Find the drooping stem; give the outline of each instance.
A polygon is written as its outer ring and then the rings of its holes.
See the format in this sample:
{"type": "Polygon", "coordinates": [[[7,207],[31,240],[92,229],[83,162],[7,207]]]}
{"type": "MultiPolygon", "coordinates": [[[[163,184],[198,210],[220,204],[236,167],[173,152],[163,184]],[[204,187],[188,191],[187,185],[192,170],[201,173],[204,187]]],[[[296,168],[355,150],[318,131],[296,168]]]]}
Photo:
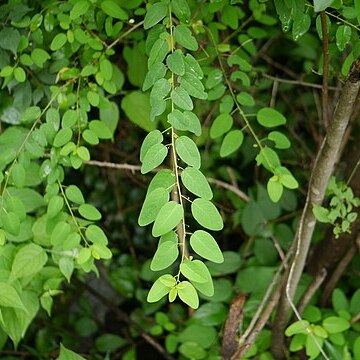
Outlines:
{"type": "Polygon", "coordinates": [[[329,113],[328,86],[329,64],[329,57],[328,38],[327,25],[326,20],[326,16],[325,11],[320,12],[321,22],[322,33],[323,55],[323,72],[322,95],[322,114],[323,122],[326,129],[329,124],[329,113]]]}

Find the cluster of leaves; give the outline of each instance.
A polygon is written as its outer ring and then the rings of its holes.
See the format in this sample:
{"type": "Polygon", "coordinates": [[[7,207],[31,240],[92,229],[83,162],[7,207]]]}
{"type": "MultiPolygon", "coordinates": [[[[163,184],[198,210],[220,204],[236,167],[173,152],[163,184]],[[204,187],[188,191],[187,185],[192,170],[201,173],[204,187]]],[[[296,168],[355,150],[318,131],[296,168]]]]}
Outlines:
{"type": "Polygon", "coordinates": [[[333,225],[333,233],[337,239],[342,233],[351,233],[351,224],[357,219],[358,213],[353,209],[360,205],[360,199],[354,196],[352,189],[344,182],[336,182],[335,176],[330,178],[327,190],[327,196],[331,197],[329,204],[329,209],[322,206],[313,206],[313,213],[318,221],[324,223],[329,223],[333,225]]]}
{"type": "Polygon", "coordinates": [[[321,359],[320,351],[322,349],[326,350],[326,354],[330,355],[332,359],[358,359],[360,355],[360,328],[358,324],[352,320],[360,312],[359,303],[360,291],[358,290],[354,293],[349,301],[341,289],[335,289],[332,295],[332,301],[333,309],[321,309],[313,305],[308,305],[302,314],[303,320],[292,323],[286,330],[286,336],[293,336],[290,344],[289,351],[296,352],[304,348],[309,359],[321,359]]]}

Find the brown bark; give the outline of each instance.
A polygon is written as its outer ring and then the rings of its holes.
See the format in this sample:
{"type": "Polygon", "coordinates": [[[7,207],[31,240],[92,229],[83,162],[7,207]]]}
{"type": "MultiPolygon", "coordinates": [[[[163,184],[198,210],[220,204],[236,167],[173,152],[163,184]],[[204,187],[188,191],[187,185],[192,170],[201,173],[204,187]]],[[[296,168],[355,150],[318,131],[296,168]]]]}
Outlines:
{"type": "Polygon", "coordinates": [[[297,229],[294,245],[296,249],[290,269],[286,285],[282,294],[275,320],[273,332],[273,338],[272,351],[276,359],[280,359],[284,358],[283,344],[284,344],[284,331],[288,321],[291,308],[295,311],[296,309],[292,301],[305,265],[316,221],[312,211],[313,205],[321,205],[329,179],[332,174],[338,154],[341,148],[342,141],[351,116],[353,107],[360,87],[360,58],[354,62],[347,80],[344,86],[332,119],[321,147],[318,153],[310,178],[305,206],[297,229]]]}

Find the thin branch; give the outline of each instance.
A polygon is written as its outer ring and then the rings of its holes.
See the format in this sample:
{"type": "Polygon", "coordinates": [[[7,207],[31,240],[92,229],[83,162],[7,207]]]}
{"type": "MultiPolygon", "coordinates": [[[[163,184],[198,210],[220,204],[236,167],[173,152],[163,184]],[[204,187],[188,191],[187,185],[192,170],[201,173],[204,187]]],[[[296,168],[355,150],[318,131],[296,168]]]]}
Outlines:
{"type": "Polygon", "coordinates": [[[323,73],[322,96],[322,118],[325,128],[327,128],[329,124],[329,111],[328,88],[329,65],[329,61],[328,35],[326,20],[326,16],[325,11],[321,11],[320,15],[321,19],[322,36],[323,52],[323,73]]]}
{"type": "Polygon", "coordinates": [[[109,45],[107,46],[107,50],[111,49],[112,48],[119,42],[128,35],[132,32],[138,28],[143,25],[144,21],[142,21],[140,22],[129,29],[123,33],[115,40],[109,45]]]}
{"type": "Polygon", "coordinates": [[[283,292],[276,316],[275,324],[273,332],[273,339],[272,350],[275,357],[279,359],[283,359],[284,330],[287,324],[291,307],[298,319],[302,319],[297,309],[293,302],[294,295],[304,268],[316,222],[316,219],[312,210],[314,205],[321,205],[329,179],[332,174],[345,131],[349,121],[352,111],[360,86],[360,58],[354,62],[349,74],[348,78],[342,90],[332,121],[329,126],[321,147],[316,158],[309,182],[307,197],[301,218],[298,225],[294,244],[296,251],[293,259],[284,293],[283,292]]]}
{"type": "MultiPolygon", "coordinates": [[[[296,85],[301,86],[314,88],[318,89],[322,89],[323,86],[319,84],[317,84],[306,82],[299,80],[294,80],[281,78],[269,75],[270,74],[263,73],[262,76],[269,79],[282,83],[284,83],[296,85]]],[[[334,90],[334,91],[338,89],[337,87],[329,86],[328,89],[330,90],[334,90]]]]}
{"type": "Polygon", "coordinates": [[[311,300],[315,293],[317,291],[324,281],[326,277],[327,273],[326,269],[322,269],[322,271],[318,273],[316,277],[315,277],[310,285],[307,289],[299,302],[298,306],[298,310],[300,314],[302,314],[305,308],[311,300]]]}
{"type": "Polygon", "coordinates": [[[207,178],[208,182],[214,184],[230,191],[237,195],[238,197],[246,202],[249,202],[250,199],[249,196],[236,187],[232,185],[217,179],[211,178],[207,178]]]}
{"type": "Polygon", "coordinates": [[[93,160],[88,160],[90,161],[86,161],[85,164],[90,165],[101,167],[110,168],[121,170],[129,170],[133,172],[142,170],[140,165],[135,165],[124,163],[123,164],[115,163],[110,162],[93,160]]]}

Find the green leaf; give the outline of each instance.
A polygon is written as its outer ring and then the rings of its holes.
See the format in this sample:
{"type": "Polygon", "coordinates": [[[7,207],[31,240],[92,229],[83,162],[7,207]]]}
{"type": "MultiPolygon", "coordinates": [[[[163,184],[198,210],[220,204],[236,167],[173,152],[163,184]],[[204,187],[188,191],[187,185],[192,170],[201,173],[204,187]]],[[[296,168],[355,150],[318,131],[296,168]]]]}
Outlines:
{"type": "Polygon", "coordinates": [[[78,18],[83,15],[85,15],[88,10],[90,6],[90,3],[86,0],[81,0],[76,2],[70,12],[70,19],[73,20],[77,19],[78,18]]]}
{"type": "Polygon", "coordinates": [[[20,34],[18,30],[13,28],[5,27],[0,32],[0,48],[11,51],[15,56],[21,39],[20,34]]]}
{"type": "Polygon", "coordinates": [[[147,152],[152,146],[163,142],[163,137],[162,133],[158,130],[153,130],[146,136],[142,144],[140,151],[140,161],[143,162],[144,157],[147,152]]]}
{"type": "Polygon", "coordinates": [[[175,286],[176,284],[176,280],[172,275],[166,274],[158,278],[152,286],[149,292],[147,297],[147,301],[151,303],[159,301],[162,298],[170,292],[171,288],[175,286]]]}
{"type": "Polygon", "coordinates": [[[48,260],[48,256],[43,248],[35,244],[29,244],[22,247],[16,254],[12,264],[11,273],[11,278],[16,279],[31,276],[39,272],[44,266],[48,260]]]}
{"type": "Polygon", "coordinates": [[[176,129],[182,131],[189,131],[193,133],[198,136],[202,135],[201,134],[201,125],[199,120],[197,116],[193,113],[189,111],[184,111],[183,113],[179,110],[176,109],[168,115],[168,122],[176,129]]]}
{"type": "Polygon", "coordinates": [[[144,29],[148,29],[152,27],[158,23],[166,16],[168,11],[167,7],[167,3],[163,2],[159,2],[151,5],[148,7],[144,21],[144,29]]]}
{"type": "Polygon", "coordinates": [[[338,288],[337,288],[333,291],[332,296],[332,303],[335,310],[336,311],[344,310],[348,311],[349,309],[349,302],[346,296],[342,290],[338,288]]]}
{"type": "Polygon", "coordinates": [[[345,25],[340,25],[342,26],[339,26],[336,32],[336,44],[339,50],[342,51],[344,50],[346,46],[349,42],[351,38],[351,29],[349,26],[345,25]]]}
{"type": "Polygon", "coordinates": [[[356,314],[360,312],[360,289],[357,289],[353,295],[352,295],[350,303],[350,313],[352,314],[356,314]]]}
{"type": "Polygon", "coordinates": [[[95,225],[91,225],[89,226],[88,226],[85,232],[85,235],[88,240],[94,244],[101,245],[106,245],[108,244],[108,240],[104,232],[99,226],[95,225]]]}
{"type": "Polygon", "coordinates": [[[267,184],[267,191],[271,200],[275,203],[277,203],[280,199],[282,195],[283,191],[283,185],[279,182],[279,178],[276,176],[274,176],[270,178],[267,184]]]}
{"type": "Polygon", "coordinates": [[[150,103],[150,99],[148,94],[144,94],[138,91],[134,91],[127,94],[123,99],[121,103],[121,106],[129,120],[143,129],[149,132],[156,128],[156,122],[150,121],[150,110],[151,112],[150,103]]]}
{"type": "Polygon", "coordinates": [[[89,204],[81,204],[78,209],[80,215],[84,218],[91,221],[96,221],[101,219],[101,214],[93,205],[89,204]]]}
{"type": "Polygon", "coordinates": [[[82,193],[80,189],[75,185],[69,185],[65,190],[65,194],[68,199],[69,200],[75,203],[80,205],[85,203],[85,201],[82,193]]]}
{"type": "Polygon", "coordinates": [[[118,5],[118,3],[113,0],[104,0],[106,1],[101,1],[101,8],[104,12],[106,14],[116,19],[123,20],[127,20],[129,17],[127,13],[118,5]]]}
{"type": "Polygon", "coordinates": [[[209,201],[204,199],[199,198],[194,200],[191,206],[191,210],[194,217],[197,222],[202,226],[208,229],[216,231],[223,229],[223,222],[221,216],[215,206],[209,201]]]}
{"type": "Polygon", "coordinates": [[[148,194],[153,191],[157,188],[161,187],[165,188],[168,192],[171,192],[176,182],[174,173],[171,170],[167,169],[162,169],[154,176],[150,183],[148,188],[147,193],[148,194]]]}
{"type": "Polygon", "coordinates": [[[66,34],[62,33],[58,33],[53,39],[50,45],[50,49],[53,51],[59,50],[61,48],[65,45],[67,41],[67,37],[66,34]]]}
{"type": "Polygon", "coordinates": [[[81,265],[87,262],[91,257],[91,252],[90,248],[82,248],[79,252],[77,259],[77,263],[80,265],[81,265]]]}
{"type": "Polygon", "coordinates": [[[68,283],[70,283],[70,279],[72,274],[74,270],[74,261],[72,258],[68,257],[62,257],[59,261],[59,269],[66,279],[67,279],[68,283]]]}
{"type": "Polygon", "coordinates": [[[165,65],[161,62],[157,62],[152,65],[146,75],[142,88],[143,92],[151,88],[155,83],[156,82],[164,77],[166,73],[167,69],[165,65]]]}
{"type": "Polygon", "coordinates": [[[186,0],[172,0],[171,5],[171,9],[179,20],[183,22],[190,20],[191,16],[191,11],[188,4],[186,0]]]}
{"type": "Polygon", "coordinates": [[[71,128],[64,128],[66,129],[61,129],[56,135],[53,142],[54,147],[60,147],[64,145],[69,142],[72,138],[73,134],[73,132],[71,128]]]}
{"type": "Polygon", "coordinates": [[[323,320],[322,324],[326,331],[331,334],[335,333],[339,333],[344,331],[350,328],[350,324],[349,321],[343,318],[334,316],[330,316],[323,320]]]}
{"type": "Polygon", "coordinates": [[[253,107],[255,105],[255,101],[254,98],[248,93],[243,91],[239,93],[236,98],[237,98],[237,100],[240,104],[241,105],[249,107],[253,107]]]}
{"type": "Polygon", "coordinates": [[[168,55],[166,59],[166,63],[170,71],[176,74],[176,75],[183,76],[185,73],[185,65],[184,56],[180,49],[176,49],[172,54],[168,55]]]}
{"type": "Polygon", "coordinates": [[[321,206],[314,204],[312,210],[315,217],[319,222],[326,223],[330,223],[329,214],[329,210],[321,206]]]}
{"type": "Polygon", "coordinates": [[[189,73],[197,77],[198,79],[202,79],[204,75],[202,70],[199,64],[195,58],[190,54],[187,54],[185,58],[185,61],[186,73],[189,73]]]}
{"type": "Polygon", "coordinates": [[[334,1],[335,0],[314,0],[314,10],[315,12],[319,12],[324,10],[331,5],[334,1]]]}
{"type": "Polygon", "coordinates": [[[85,358],[66,348],[65,347],[64,345],[60,344],[60,353],[57,359],[58,360],[86,360],[85,358]]]}
{"type": "Polygon", "coordinates": [[[18,293],[15,288],[11,285],[4,282],[0,282],[0,294],[1,292],[0,301],[0,306],[7,307],[17,308],[22,310],[27,311],[18,293]]]}
{"type": "Polygon", "coordinates": [[[223,135],[230,130],[233,124],[233,119],[231,115],[223,113],[223,114],[218,115],[215,119],[210,129],[210,138],[214,139],[219,137],[223,135]]]}
{"type": "Polygon", "coordinates": [[[186,72],[184,76],[178,79],[182,87],[183,88],[187,91],[189,95],[199,99],[205,100],[208,96],[206,92],[203,90],[205,90],[204,86],[198,76],[194,74],[191,72],[186,72]]]}
{"type": "Polygon", "coordinates": [[[27,108],[24,113],[22,113],[20,118],[21,122],[32,122],[40,118],[41,114],[41,109],[37,106],[33,106],[27,108]]]}
{"type": "Polygon", "coordinates": [[[113,68],[111,62],[107,59],[105,58],[100,61],[99,66],[101,74],[105,80],[111,80],[113,76],[113,68]]]}
{"type": "Polygon", "coordinates": [[[177,139],[176,140],[175,145],[176,153],[178,154],[182,161],[183,161],[187,164],[194,167],[194,168],[199,169],[201,165],[201,159],[199,151],[196,145],[193,140],[186,136],[182,136],[177,139]]]}
{"type": "Polygon", "coordinates": [[[23,83],[26,79],[26,74],[23,68],[21,67],[17,67],[16,69],[15,67],[14,74],[15,80],[21,83],[22,81],[23,83]]]}
{"type": "Polygon", "coordinates": [[[176,88],[171,92],[171,98],[174,104],[180,108],[180,109],[187,110],[192,110],[193,108],[193,103],[188,93],[181,86],[176,88]]]}
{"type": "Polygon", "coordinates": [[[78,112],[74,110],[70,109],[64,113],[64,114],[62,118],[62,128],[67,128],[71,127],[77,123],[78,119],[78,112]]]}
{"type": "Polygon", "coordinates": [[[170,201],[161,208],[155,220],[152,231],[152,236],[157,237],[166,234],[178,225],[182,219],[184,215],[184,210],[182,206],[174,201],[170,201]]]}
{"type": "Polygon", "coordinates": [[[233,153],[234,152],[242,145],[244,138],[243,132],[240,130],[232,130],[224,137],[220,150],[220,155],[221,157],[225,157],[233,153]]]}
{"type": "Polygon", "coordinates": [[[211,71],[208,75],[207,81],[206,82],[206,86],[208,89],[212,89],[223,82],[223,74],[221,70],[216,68],[215,69],[211,71]]]}
{"type": "Polygon", "coordinates": [[[275,148],[280,149],[286,149],[290,148],[291,144],[287,136],[277,131],[273,131],[269,133],[268,138],[269,139],[275,143],[275,148]]]}
{"type": "Polygon", "coordinates": [[[310,357],[308,358],[315,359],[320,353],[320,349],[322,348],[323,344],[323,339],[319,337],[314,335],[315,339],[310,335],[307,335],[305,347],[306,349],[306,355],[310,357]],[[315,341],[316,338],[316,343],[315,341]]]}
{"type": "Polygon", "coordinates": [[[174,32],[174,37],[176,42],[187,49],[192,51],[196,51],[198,48],[198,44],[195,38],[192,34],[190,29],[185,25],[179,25],[175,27],[174,32]]]}
{"type": "Polygon", "coordinates": [[[172,231],[166,234],[161,237],[155,254],[151,262],[150,267],[151,271],[159,271],[165,269],[174,263],[177,258],[179,254],[178,243],[178,238],[175,232],[172,231]]]}
{"type": "Polygon", "coordinates": [[[190,236],[190,244],[192,248],[197,254],[206,259],[216,263],[223,263],[224,259],[223,255],[217,243],[213,237],[207,232],[202,230],[198,230],[190,236]]]}
{"type": "Polygon", "coordinates": [[[200,283],[204,283],[207,281],[208,277],[208,272],[209,272],[205,264],[199,260],[195,260],[191,261],[185,259],[180,265],[180,269],[181,273],[191,281],[194,281],[200,283]]]}
{"type": "Polygon", "coordinates": [[[166,157],[168,152],[168,148],[165,145],[161,144],[156,144],[152,146],[148,149],[148,150],[144,156],[141,168],[141,174],[145,174],[149,172],[158,166],[163,162],[166,157]]]}
{"type": "Polygon", "coordinates": [[[307,330],[310,326],[309,322],[305,320],[300,320],[302,321],[297,321],[293,323],[286,329],[285,334],[287,336],[292,336],[296,334],[307,334],[307,330]]]}
{"type": "Polygon", "coordinates": [[[156,63],[161,62],[164,60],[170,49],[169,50],[169,45],[168,41],[162,38],[158,38],[160,39],[156,40],[150,51],[148,62],[148,68],[150,69],[152,65],[156,63]]]}
{"type": "Polygon", "coordinates": [[[191,193],[207,200],[212,200],[213,194],[209,184],[205,176],[198,170],[192,167],[187,167],[181,174],[181,178],[184,185],[191,193]]]}
{"type": "Polygon", "coordinates": [[[83,139],[88,143],[91,145],[97,145],[99,143],[99,139],[95,132],[91,131],[93,130],[86,129],[82,134],[83,139]]]}
{"type": "Polygon", "coordinates": [[[169,200],[169,193],[164,187],[159,187],[147,194],[144,202],[139,216],[138,223],[141,226],[145,226],[153,222],[158,214],[160,210],[169,200]]]}
{"type": "Polygon", "coordinates": [[[53,196],[49,201],[47,209],[47,215],[49,219],[53,218],[54,217],[63,209],[64,204],[64,200],[61,196],[55,195],[57,196],[53,196]]]}
{"type": "Polygon", "coordinates": [[[199,300],[198,295],[195,288],[194,287],[190,282],[186,281],[181,281],[177,286],[179,298],[186,304],[192,308],[197,309],[199,305],[199,300]]]}
{"type": "Polygon", "coordinates": [[[275,127],[286,124],[286,119],[281,113],[276,110],[272,108],[261,108],[257,113],[257,120],[259,123],[261,125],[268,128],[273,127],[275,127]]]}
{"type": "Polygon", "coordinates": [[[64,240],[68,237],[71,232],[71,226],[67,223],[65,221],[61,221],[56,224],[56,225],[52,231],[50,240],[52,245],[54,246],[58,246],[62,244],[64,240]]]}
{"type": "Polygon", "coordinates": [[[103,121],[97,120],[92,120],[89,124],[89,129],[93,131],[97,136],[98,138],[103,139],[111,139],[113,135],[112,134],[108,127],[103,121]]]}

